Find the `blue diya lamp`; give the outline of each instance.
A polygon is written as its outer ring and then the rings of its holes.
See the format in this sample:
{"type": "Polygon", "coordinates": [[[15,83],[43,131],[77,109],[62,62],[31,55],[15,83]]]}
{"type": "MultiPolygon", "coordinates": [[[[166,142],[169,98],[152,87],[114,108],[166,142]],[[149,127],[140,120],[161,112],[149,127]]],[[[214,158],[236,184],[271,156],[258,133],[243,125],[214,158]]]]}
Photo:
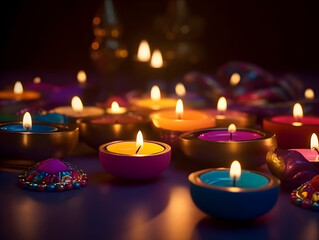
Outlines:
{"type": "Polygon", "coordinates": [[[280,185],[280,181],[278,178],[263,173],[252,171],[241,171],[240,177],[234,178],[230,177],[230,169],[220,168],[218,169],[207,169],[191,173],[189,176],[191,196],[197,207],[207,214],[220,219],[237,220],[246,220],[253,219],[266,213],[272,209],[276,202],[279,194],[280,185]]]}
{"type": "Polygon", "coordinates": [[[69,163],[61,161],[58,159],[52,158],[40,162],[32,166],[21,174],[19,175],[18,184],[24,189],[35,191],[46,191],[50,192],[57,191],[61,192],[62,191],[76,189],[86,186],[88,179],[87,174],[77,167],[69,163]]]}

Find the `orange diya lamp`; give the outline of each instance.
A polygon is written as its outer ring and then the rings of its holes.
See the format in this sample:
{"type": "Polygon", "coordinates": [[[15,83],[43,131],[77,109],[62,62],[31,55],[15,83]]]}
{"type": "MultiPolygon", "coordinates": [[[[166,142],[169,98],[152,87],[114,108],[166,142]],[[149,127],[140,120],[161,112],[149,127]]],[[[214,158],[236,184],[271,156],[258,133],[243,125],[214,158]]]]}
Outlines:
{"type": "Polygon", "coordinates": [[[6,100],[25,101],[36,100],[40,99],[41,96],[39,92],[33,91],[25,91],[21,82],[19,81],[17,81],[14,86],[13,91],[11,90],[6,90],[0,91],[0,100],[6,100]]]}

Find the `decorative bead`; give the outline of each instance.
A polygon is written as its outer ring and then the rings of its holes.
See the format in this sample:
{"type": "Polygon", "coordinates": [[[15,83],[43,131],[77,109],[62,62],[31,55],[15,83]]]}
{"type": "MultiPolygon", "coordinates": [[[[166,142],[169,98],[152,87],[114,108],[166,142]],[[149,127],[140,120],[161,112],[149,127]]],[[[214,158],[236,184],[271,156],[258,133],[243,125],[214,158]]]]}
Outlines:
{"type": "Polygon", "coordinates": [[[295,205],[299,205],[297,206],[301,205],[302,201],[302,199],[301,198],[297,198],[295,202],[295,205]]]}
{"type": "Polygon", "coordinates": [[[68,182],[65,186],[66,190],[72,190],[73,188],[73,184],[71,181],[69,184],[68,182]]]}
{"type": "Polygon", "coordinates": [[[86,186],[87,185],[87,181],[83,179],[80,181],[81,186],[86,186]]]}
{"type": "Polygon", "coordinates": [[[35,183],[31,183],[30,185],[29,183],[29,190],[36,190],[38,186],[39,185],[35,183]]]}
{"type": "Polygon", "coordinates": [[[73,185],[74,189],[79,189],[81,186],[81,184],[77,182],[74,182],[73,185]]]}
{"type": "Polygon", "coordinates": [[[55,191],[55,185],[53,184],[51,184],[47,186],[47,191],[51,191],[49,192],[55,191]]]}
{"type": "Polygon", "coordinates": [[[296,201],[298,197],[295,195],[291,195],[290,198],[291,203],[294,203],[296,201]]]}
{"type": "Polygon", "coordinates": [[[312,207],[312,203],[311,200],[307,199],[304,199],[301,204],[301,207],[306,209],[310,209],[312,207]]]}
{"type": "Polygon", "coordinates": [[[37,190],[38,191],[44,191],[46,189],[44,185],[38,185],[37,190]]]}
{"type": "Polygon", "coordinates": [[[56,189],[55,187],[56,191],[59,191],[60,192],[65,190],[65,186],[63,184],[60,184],[56,185],[56,189]]]}

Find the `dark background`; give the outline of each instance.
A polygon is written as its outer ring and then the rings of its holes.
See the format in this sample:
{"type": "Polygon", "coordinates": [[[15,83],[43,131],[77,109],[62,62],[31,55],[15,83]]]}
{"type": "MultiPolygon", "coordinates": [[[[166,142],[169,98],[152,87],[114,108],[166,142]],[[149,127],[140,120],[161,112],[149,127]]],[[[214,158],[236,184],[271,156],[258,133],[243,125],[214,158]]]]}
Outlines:
{"type": "MultiPolygon", "coordinates": [[[[228,1],[188,0],[192,14],[203,17],[206,23],[205,33],[201,40],[207,54],[206,69],[213,70],[230,60],[242,60],[252,62],[272,71],[318,71],[318,18],[316,5],[305,1],[292,2],[260,1],[228,1]]],[[[0,6],[1,23],[0,66],[0,71],[15,70],[48,70],[55,71],[76,70],[80,68],[95,70],[89,55],[89,49],[93,39],[92,28],[92,19],[103,1],[95,1],[89,0],[77,1],[1,1],[0,6]]],[[[151,28],[150,23],[154,17],[165,13],[167,0],[150,1],[146,0],[115,0],[114,4],[120,20],[124,27],[124,40],[131,44],[145,33],[149,32],[151,28]]]]}

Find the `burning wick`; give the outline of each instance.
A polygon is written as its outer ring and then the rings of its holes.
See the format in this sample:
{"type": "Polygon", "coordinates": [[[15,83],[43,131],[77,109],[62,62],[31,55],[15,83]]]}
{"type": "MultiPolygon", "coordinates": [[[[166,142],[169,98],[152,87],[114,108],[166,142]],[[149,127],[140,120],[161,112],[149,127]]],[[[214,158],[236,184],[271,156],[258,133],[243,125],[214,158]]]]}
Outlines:
{"type": "MultiPolygon", "coordinates": [[[[317,153],[319,156],[319,152],[318,148],[319,146],[318,142],[318,138],[316,134],[314,132],[311,137],[311,142],[310,140],[311,145],[310,143],[310,148],[317,152],[317,153]]],[[[318,159],[318,155],[317,157],[316,160],[318,159]]]]}
{"type": "Polygon", "coordinates": [[[233,124],[230,124],[228,128],[228,132],[230,133],[230,141],[232,141],[234,131],[235,132],[236,132],[236,128],[235,124],[231,123],[233,124]]]}
{"type": "Polygon", "coordinates": [[[141,131],[138,131],[137,137],[136,139],[136,143],[137,149],[135,153],[136,154],[138,154],[139,151],[143,145],[143,136],[141,131]]]}
{"type": "Polygon", "coordinates": [[[241,166],[239,162],[235,160],[235,161],[232,162],[230,169],[230,176],[233,180],[233,187],[236,187],[236,180],[238,180],[240,178],[241,174],[241,166]]]}
{"type": "Polygon", "coordinates": [[[181,120],[182,118],[183,112],[184,110],[182,109],[184,109],[182,100],[180,99],[179,98],[176,104],[176,110],[175,108],[176,115],[178,120],[181,120]]]}

